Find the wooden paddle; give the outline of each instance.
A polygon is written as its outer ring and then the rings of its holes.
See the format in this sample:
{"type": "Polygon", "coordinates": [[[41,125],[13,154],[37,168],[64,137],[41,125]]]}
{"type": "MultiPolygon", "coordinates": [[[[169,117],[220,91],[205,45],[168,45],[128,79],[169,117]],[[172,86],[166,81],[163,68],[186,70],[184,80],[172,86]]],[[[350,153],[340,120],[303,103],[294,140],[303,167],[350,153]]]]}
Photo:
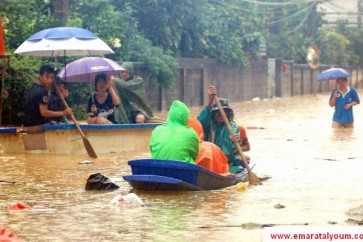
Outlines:
{"type": "MultiPolygon", "coordinates": [[[[75,125],[77,130],[81,136],[83,140],[84,146],[88,154],[91,158],[97,158],[97,155],[94,150],[91,144],[88,139],[83,132],[80,127],[78,122],[74,116],[75,115],[71,114],[71,118],[75,125]]],[[[63,96],[62,96],[58,87],[54,82],[54,86],[55,85],[59,98],[60,97],[63,103],[66,108],[70,108],[69,107],[66,101],[63,96]]]]}
{"type": "MultiPolygon", "coordinates": [[[[233,140],[242,159],[243,163],[246,168],[248,172],[248,175],[249,185],[260,185],[262,184],[259,178],[254,174],[249,166],[247,159],[247,157],[245,156],[241,147],[237,140],[233,139],[233,140]]],[[[234,132],[227,117],[223,108],[217,95],[216,96],[215,94],[214,99],[221,115],[224,121],[231,136],[235,136],[234,132]]]]}

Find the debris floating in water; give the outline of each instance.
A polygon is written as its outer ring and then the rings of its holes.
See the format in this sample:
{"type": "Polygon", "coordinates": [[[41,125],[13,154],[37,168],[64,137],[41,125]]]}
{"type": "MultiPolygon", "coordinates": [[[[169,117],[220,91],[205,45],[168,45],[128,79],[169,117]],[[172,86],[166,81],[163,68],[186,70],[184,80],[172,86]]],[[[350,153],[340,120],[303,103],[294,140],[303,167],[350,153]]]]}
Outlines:
{"type": "Polygon", "coordinates": [[[52,212],[57,210],[57,209],[49,207],[50,206],[40,205],[34,205],[31,209],[30,211],[37,212],[52,212]]]}
{"type": "Polygon", "coordinates": [[[265,181],[270,179],[273,177],[266,175],[262,175],[264,176],[260,176],[259,178],[261,181],[265,181]]]}
{"type": "Polygon", "coordinates": [[[11,211],[16,211],[29,210],[35,212],[43,212],[56,211],[56,209],[45,205],[35,205],[32,207],[23,203],[12,203],[6,208],[11,211]]]}
{"type": "Polygon", "coordinates": [[[105,176],[100,173],[96,173],[89,176],[86,183],[85,190],[115,190],[121,187],[118,186],[118,185],[109,178],[105,176]]]}
{"type": "Polygon", "coordinates": [[[31,208],[31,207],[25,204],[21,203],[12,203],[6,208],[11,211],[22,210],[27,210],[31,208]]]}
{"type": "Polygon", "coordinates": [[[44,189],[45,188],[45,184],[35,184],[33,187],[37,189],[44,189]]]}
{"type": "Polygon", "coordinates": [[[78,164],[92,164],[95,162],[88,160],[82,160],[84,161],[79,161],[78,164]]]}
{"type": "Polygon", "coordinates": [[[22,240],[18,237],[10,230],[4,227],[0,227],[0,241],[11,242],[21,242],[22,240]]]}
{"type": "Polygon", "coordinates": [[[358,224],[359,225],[363,225],[363,220],[348,219],[346,222],[349,223],[358,224]]]}
{"type": "Polygon", "coordinates": [[[242,228],[247,230],[258,229],[269,227],[282,226],[307,226],[310,224],[306,223],[287,224],[270,224],[252,223],[243,223],[239,225],[225,225],[207,226],[201,226],[197,228],[201,228],[209,229],[217,227],[219,228],[221,227],[228,228],[242,228]]]}
{"type": "Polygon", "coordinates": [[[126,195],[117,195],[111,200],[111,204],[116,205],[129,205],[138,207],[143,206],[145,205],[143,201],[137,195],[133,193],[130,193],[126,195]]]}
{"type": "Polygon", "coordinates": [[[242,191],[241,192],[246,190],[247,188],[246,184],[243,182],[241,182],[237,184],[236,187],[238,191],[242,191]]]}
{"type": "Polygon", "coordinates": [[[349,218],[355,221],[361,221],[361,222],[363,226],[363,205],[361,205],[359,206],[351,209],[345,214],[347,214],[349,218]]]}
{"type": "Polygon", "coordinates": [[[16,182],[10,181],[0,180],[0,185],[9,185],[16,184],[16,182]]]}
{"type": "Polygon", "coordinates": [[[275,205],[274,204],[274,208],[278,209],[282,209],[286,207],[286,206],[279,203],[275,205]]]}

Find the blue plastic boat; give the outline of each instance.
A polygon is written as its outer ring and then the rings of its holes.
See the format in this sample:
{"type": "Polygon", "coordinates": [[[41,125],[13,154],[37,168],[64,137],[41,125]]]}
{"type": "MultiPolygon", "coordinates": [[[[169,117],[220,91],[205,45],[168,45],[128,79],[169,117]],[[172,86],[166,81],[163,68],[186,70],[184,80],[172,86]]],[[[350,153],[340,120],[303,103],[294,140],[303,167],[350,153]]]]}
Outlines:
{"type": "Polygon", "coordinates": [[[141,190],[157,190],[180,191],[193,191],[216,190],[231,186],[243,181],[247,181],[248,177],[247,170],[232,177],[226,177],[210,171],[197,165],[177,161],[163,160],[144,159],[142,160],[134,160],[127,162],[131,167],[132,175],[126,176],[122,178],[129,183],[133,188],[141,190]]]}

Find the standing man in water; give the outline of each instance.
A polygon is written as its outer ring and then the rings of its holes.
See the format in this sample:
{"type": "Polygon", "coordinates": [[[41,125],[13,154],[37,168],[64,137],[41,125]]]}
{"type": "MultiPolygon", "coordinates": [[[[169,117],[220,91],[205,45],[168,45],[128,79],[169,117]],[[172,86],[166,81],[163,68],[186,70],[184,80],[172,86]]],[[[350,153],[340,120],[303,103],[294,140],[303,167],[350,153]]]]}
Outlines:
{"type": "Polygon", "coordinates": [[[354,128],[353,106],[354,106],[360,103],[360,100],[357,92],[354,88],[349,86],[347,78],[337,78],[337,88],[332,91],[330,98],[329,104],[331,107],[335,107],[335,111],[333,116],[333,120],[332,127],[335,128],[354,128]]]}

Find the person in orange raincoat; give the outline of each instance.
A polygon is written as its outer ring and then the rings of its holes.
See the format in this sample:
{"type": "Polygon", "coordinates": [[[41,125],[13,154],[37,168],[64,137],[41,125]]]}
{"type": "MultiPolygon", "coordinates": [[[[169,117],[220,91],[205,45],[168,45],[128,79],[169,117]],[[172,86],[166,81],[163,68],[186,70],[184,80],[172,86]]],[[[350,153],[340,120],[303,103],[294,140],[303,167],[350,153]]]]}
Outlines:
{"type": "Polygon", "coordinates": [[[228,175],[229,166],[227,157],[218,146],[210,142],[204,141],[204,134],[202,125],[196,117],[190,116],[187,123],[187,126],[193,128],[197,134],[200,142],[199,147],[199,154],[195,161],[196,164],[216,173],[221,174],[228,175]]]}
{"type": "Polygon", "coordinates": [[[242,141],[241,146],[242,150],[245,152],[250,151],[250,145],[247,135],[246,129],[241,125],[237,125],[238,128],[240,132],[240,136],[242,141]]]}
{"type": "MultiPolygon", "coordinates": [[[[242,141],[240,145],[243,151],[245,152],[250,151],[250,145],[247,135],[246,129],[241,125],[239,125],[237,124],[238,129],[239,129],[241,141],[242,141]]],[[[232,110],[231,115],[231,119],[234,120],[234,113],[232,110]]]]}

